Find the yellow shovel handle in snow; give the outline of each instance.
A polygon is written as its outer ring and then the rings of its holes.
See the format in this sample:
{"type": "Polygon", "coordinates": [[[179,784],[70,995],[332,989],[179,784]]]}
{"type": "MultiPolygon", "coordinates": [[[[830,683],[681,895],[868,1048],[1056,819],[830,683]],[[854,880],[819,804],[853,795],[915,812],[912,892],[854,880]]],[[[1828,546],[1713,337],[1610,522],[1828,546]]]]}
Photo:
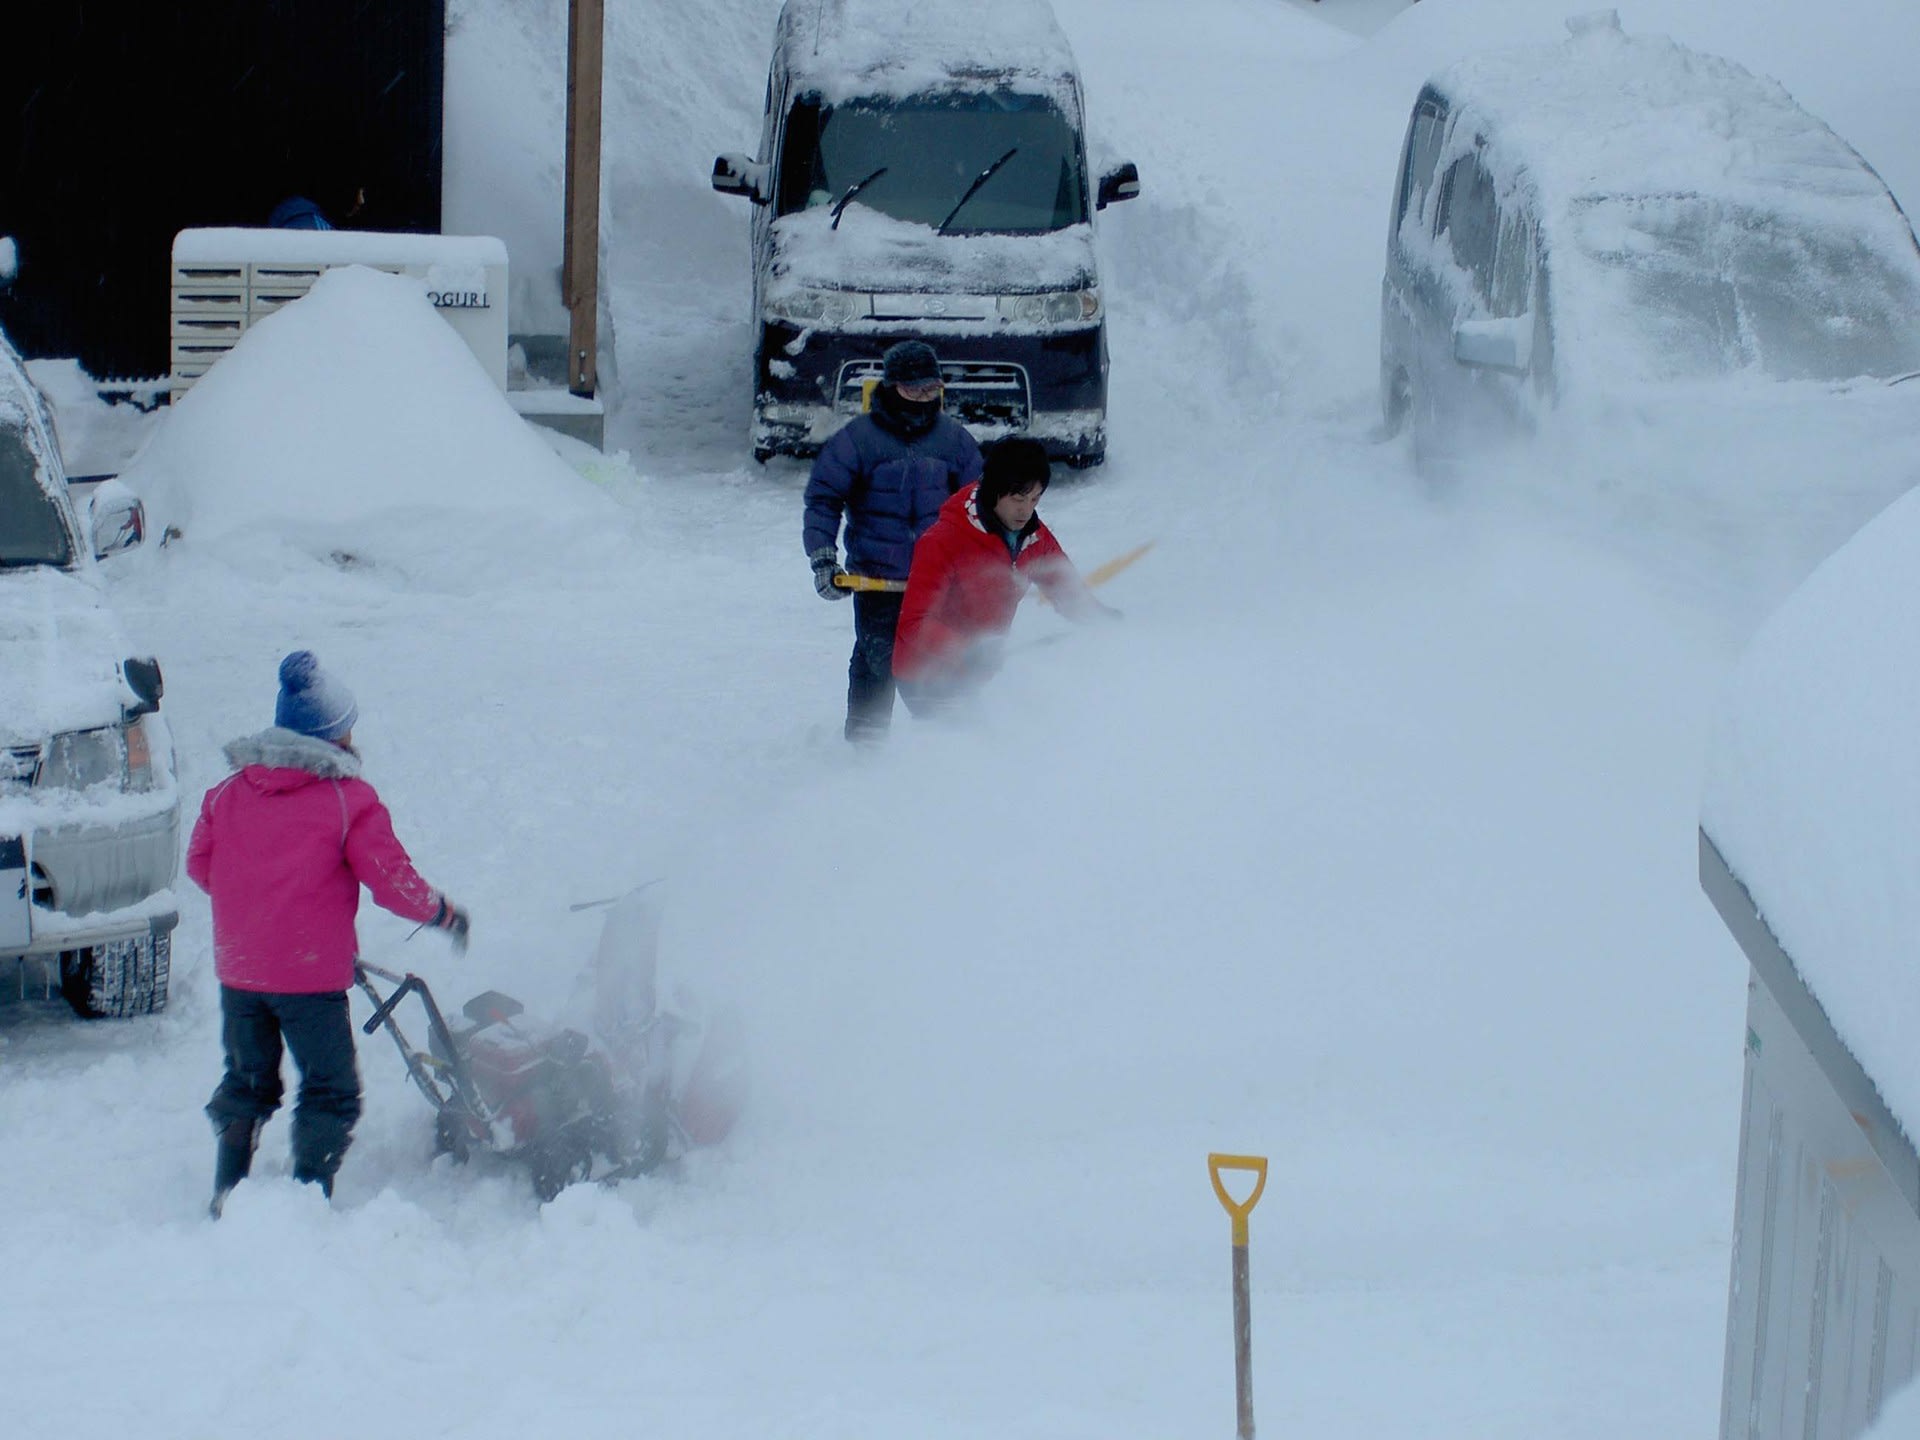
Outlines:
{"type": "Polygon", "coordinates": [[[1220,1202],[1232,1218],[1232,1281],[1234,1312],[1237,1431],[1238,1440],[1254,1440],[1255,1433],[1251,1373],[1250,1273],[1247,1218],[1257,1203],[1266,1183],[1268,1160],[1264,1157],[1210,1153],[1208,1159],[1211,1182],[1220,1202]],[[1249,1171],[1257,1178],[1245,1202],[1234,1201],[1222,1180],[1223,1170],[1249,1171]]]}
{"type": "Polygon", "coordinates": [[[1219,1201],[1232,1218],[1232,1244],[1244,1248],[1248,1243],[1248,1218],[1261,1196],[1266,1182],[1268,1162],[1267,1158],[1216,1153],[1209,1153],[1208,1160],[1211,1181],[1219,1201]],[[1243,1203],[1233,1200],[1223,1182],[1221,1173],[1226,1170],[1247,1171],[1257,1176],[1252,1191],[1243,1203]]]}
{"type": "Polygon", "coordinates": [[[843,572],[834,576],[832,584],[837,588],[851,591],[872,592],[905,592],[906,582],[843,572]]]}

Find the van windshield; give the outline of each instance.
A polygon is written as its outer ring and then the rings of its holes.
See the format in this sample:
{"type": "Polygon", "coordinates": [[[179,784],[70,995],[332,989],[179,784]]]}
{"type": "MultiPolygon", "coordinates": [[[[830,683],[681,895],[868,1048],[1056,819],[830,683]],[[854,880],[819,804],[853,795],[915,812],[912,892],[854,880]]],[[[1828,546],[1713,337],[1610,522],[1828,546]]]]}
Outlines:
{"type": "Polygon", "coordinates": [[[68,530],[54,501],[42,485],[34,455],[22,432],[0,421],[0,570],[47,565],[65,567],[73,562],[72,548],[68,530]]]}
{"type": "Polygon", "coordinates": [[[1625,312],[1644,352],[1659,359],[1655,369],[1666,375],[1706,375],[1748,369],[1779,379],[1842,380],[1868,376],[1888,378],[1920,370],[1920,256],[1874,247],[1858,230],[1821,225],[1696,195],[1592,197],[1575,205],[1571,218],[1577,247],[1625,287],[1625,312]]]}
{"type": "Polygon", "coordinates": [[[1078,133],[1047,97],[1000,89],[890,98],[868,98],[827,107],[816,94],[803,96],[788,113],[781,159],[777,214],[834,205],[845,191],[885,167],[885,172],[860,189],[854,202],[900,220],[938,227],[946,220],[946,233],[1046,234],[1087,220],[1087,192],[1078,133]],[[970,186],[1009,151],[1013,154],[960,206],[970,186]]]}

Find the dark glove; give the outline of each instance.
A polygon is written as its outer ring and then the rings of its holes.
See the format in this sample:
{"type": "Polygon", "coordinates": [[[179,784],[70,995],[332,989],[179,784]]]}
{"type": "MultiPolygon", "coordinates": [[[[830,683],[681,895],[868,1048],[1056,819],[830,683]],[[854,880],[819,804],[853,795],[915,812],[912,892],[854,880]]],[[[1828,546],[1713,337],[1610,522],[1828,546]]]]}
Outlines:
{"type": "Polygon", "coordinates": [[[470,928],[470,917],[463,908],[442,897],[438,911],[432,922],[434,926],[447,932],[451,945],[457,955],[464,955],[468,947],[470,928]]]}
{"type": "Polygon", "coordinates": [[[834,585],[835,578],[846,573],[839,563],[836,548],[830,545],[819,548],[809,554],[816,590],[823,599],[832,600],[848,598],[850,592],[834,585]]]}

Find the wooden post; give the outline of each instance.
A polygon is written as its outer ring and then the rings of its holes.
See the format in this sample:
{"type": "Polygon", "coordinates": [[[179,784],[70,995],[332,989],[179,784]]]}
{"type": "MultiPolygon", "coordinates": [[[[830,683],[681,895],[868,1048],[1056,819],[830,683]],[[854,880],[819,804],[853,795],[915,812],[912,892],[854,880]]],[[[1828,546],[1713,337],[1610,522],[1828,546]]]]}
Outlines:
{"type": "Polygon", "coordinates": [[[604,0],[569,0],[567,115],[565,163],[565,223],[562,278],[563,298],[569,309],[569,390],[576,395],[592,399],[597,387],[597,325],[604,0]]]}
{"type": "Polygon", "coordinates": [[[1237,1428],[1237,1440],[1255,1440],[1252,1393],[1251,1356],[1249,1236],[1248,1218],[1263,1191],[1267,1173],[1267,1158],[1213,1153],[1208,1156],[1210,1176],[1216,1195],[1232,1219],[1232,1281],[1234,1312],[1237,1428]],[[1246,1201],[1234,1201],[1222,1181],[1222,1170],[1250,1171],[1256,1175],[1255,1183],[1246,1201]]]}

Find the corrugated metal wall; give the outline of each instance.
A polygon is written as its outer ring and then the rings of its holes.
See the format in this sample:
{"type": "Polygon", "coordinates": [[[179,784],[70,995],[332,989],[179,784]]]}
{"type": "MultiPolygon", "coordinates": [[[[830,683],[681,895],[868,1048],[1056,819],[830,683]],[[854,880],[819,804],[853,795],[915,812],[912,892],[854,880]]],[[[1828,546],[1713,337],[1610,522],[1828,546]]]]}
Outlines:
{"type": "Polygon", "coordinates": [[[1920,1367],[1920,1156],[1870,1077],[1840,1039],[1823,1008],[1710,837],[1700,833],[1700,882],[1750,962],[1745,1073],[1720,1433],[1723,1440],[1854,1440],[1872,1425],[1884,1401],[1920,1367]]]}
{"type": "Polygon", "coordinates": [[[167,371],[168,257],[173,233],[193,225],[263,225],[275,204],[294,193],[315,199],[337,224],[372,229],[437,232],[440,220],[445,0],[223,0],[120,6],[65,0],[8,13],[0,56],[0,233],[18,239],[21,271],[11,293],[0,297],[0,325],[28,355],[78,356],[96,378],[154,376],[167,371]]]}

